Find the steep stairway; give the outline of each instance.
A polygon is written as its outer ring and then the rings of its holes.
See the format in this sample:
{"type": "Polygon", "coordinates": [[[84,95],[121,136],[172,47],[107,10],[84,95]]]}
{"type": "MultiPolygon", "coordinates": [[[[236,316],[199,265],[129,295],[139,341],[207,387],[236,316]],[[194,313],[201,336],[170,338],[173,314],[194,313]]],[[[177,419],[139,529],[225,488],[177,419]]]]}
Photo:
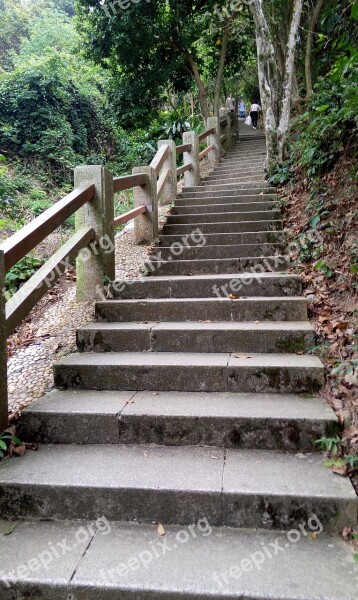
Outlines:
{"type": "Polygon", "coordinates": [[[323,364],[308,352],[314,345],[314,332],[309,323],[300,277],[290,273],[278,198],[264,178],[265,139],[262,133],[249,131],[200,187],[183,189],[146,266],[146,278],[112,282],[112,299],[96,304],[97,321],[77,330],[78,352],[54,365],[56,389],[24,412],[21,425],[21,437],[41,444],[37,453],[28,452],[22,460],[4,460],[0,465],[0,533],[9,530],[9,520],[20,520],[11,535],[1,536],[0,599],[31,598],[78,600],[147,599],[222,599],[353,600],[357,591],[357,570],[349,547],[339,537],[344,527],[357,525],[357,498],[349,481],[330,473],[313,443],[318,437],[338,435],[339,429],[335,415],[318,393],[324,381],[323,364]]]}

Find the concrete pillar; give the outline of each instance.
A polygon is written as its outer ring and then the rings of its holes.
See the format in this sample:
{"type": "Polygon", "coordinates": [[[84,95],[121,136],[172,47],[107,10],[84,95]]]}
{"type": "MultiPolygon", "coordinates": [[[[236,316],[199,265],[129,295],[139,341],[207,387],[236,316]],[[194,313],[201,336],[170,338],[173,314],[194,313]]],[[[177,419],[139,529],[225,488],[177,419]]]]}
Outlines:
{"type": "Polygon", "coordinates": [[[192,168],[190,171],[186,171],[184,175],[184,187],[194,187],[200,185],[200,170],[199,147],[199,140],[198,136],[195,132],[192,131],[183,133],[183,144],[191,144],[192,148],[191,152],[184,152],[183,156],[184,160],[184,165],[192,164],[192,168]]]}
{"type": "Polygon", "coordinates": [[[232,133],[233,137],[232,139],[232,143],[235,144],[238,142],[239,136],[239,118],[237,113],[235,111],[234,115],[232,127],[232,133]]]}
{"type": "Polygon", "coordinates": [[[177,167],[176,152],[176,143],[172,140],[159,140],[158,143],[158,149],[164,145],[169,145],[169,154],[163,166],[163,172],[168,168],[170,173],[166,182],[160,202],[162,204],[169,204],[173,203],[177,195],[177,176],[176,171],[177,167]]]}
{"type": "Polygon", "coordinates": [[[225,147],[225,149],[229,152],[232,147],[232,133],[231,114],[233,113],[227,113],[227,124],[225,130],[226,135],[227,137],[225,143],[224,141],[225,147]]]}
{"type": "Polygon", "coordinates": [[[134,233],[135,231],[135,239],[137,244],[151,244],[158,236],[159,231],[158,216],[157,181],[157,176],[155,170],[148,165],[143,167],[135,167],[132,172],[134,174],[143,173],[148,176],[148,181],[146,185],[142,186],[138,186],[134,188],[134,201],[135,207],[143,205],[147,205],[147,212],[135,218],[134,233]]]}
{"type": "Polygon", "coordinates": [[[90,226],[95,230],[96,238],[91,244],[91,248],[82,249],[77,260],[77,299],[79,302],[100,300],[100,291],[105,283],[115,279],[114,215],[113,182],[113,174],[101,165],[79,167],[75,168],[75,187],[88,183],[94,183],[96,190],[95,198],[80,209],[76,214],[76,231],[85,226],[90,226]]]}
{"type": "Polygon", "coordinates": [[[0,326],[0,434],[7,428],[8,422],[8,407],[7,384],[7,359],[6,342],[7,338],[6,331],[5,300],[5,280],[4,257],[3,251],[0,251],[0,326]]]}
{"type": "Polygon", "coordinates": [[[208,146],[214,145],[214,149],[209,152],[208,156],[209,168],[215,168],[221,161],[221,153],[220,134],[220,130],[219,117],[209,117],[207,121],[207,129],[215,128],[215,132],[208,137],[208,146]]]}

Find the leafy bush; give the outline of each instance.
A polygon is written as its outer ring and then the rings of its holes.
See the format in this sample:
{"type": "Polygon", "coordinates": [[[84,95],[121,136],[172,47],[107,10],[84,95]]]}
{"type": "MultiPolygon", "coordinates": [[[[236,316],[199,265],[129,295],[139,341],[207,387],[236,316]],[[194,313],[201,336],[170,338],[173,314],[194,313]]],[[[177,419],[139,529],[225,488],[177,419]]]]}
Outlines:
{"type": "Polygon", "coordinates": [[[300,132],[293,149],[300,165],[311,180],[328,171],[344,152],[350,158],[357,155],[358,99],[355,76],[358,65],[358,51],[351,50],[349,54],[338,59],[327,78],[319,80],[315,90],[315,94],[309,102],[307,112],[296,120],[295,128],[300,132]]]}
{"type": "Polygon", "coordinates": [[[21,285],[30,279],[42,265],[43,261],[32,256],[28,255],[21,260],[8,271],[5,276],[5,287],[10,297],[17,292],[21,285]]]}

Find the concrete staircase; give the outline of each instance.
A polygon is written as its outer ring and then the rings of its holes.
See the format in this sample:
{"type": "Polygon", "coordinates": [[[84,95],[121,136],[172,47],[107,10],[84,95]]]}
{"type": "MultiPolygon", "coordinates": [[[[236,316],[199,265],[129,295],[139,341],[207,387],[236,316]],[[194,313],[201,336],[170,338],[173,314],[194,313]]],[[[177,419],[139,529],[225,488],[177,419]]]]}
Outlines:
{"type": "Polygon", "coordinates": [[[134,599],[234,599],[347,600],[356,597],[357,576],[351,551],[339,538],[343,527],[357,524],[357,499],[349,481],[332,474],[313,444],[318,437],[338,435],[337,419],[326,403],[317,395],[324,381],[323,364],[307,352],[314,344],[314,332],[310,326],[300,278],[287,272],[289,261],[285,254],[285,240],[277,197],[264,180],[264,135],[250,131],[201,187],[184,189],[175,205],[147,267],[149,277],[112,283],[113,300],[96,303],[97,322],[78,329],[78,352],[54,366],[56,390],[25,411],[22,420],[22,437],[41,444],[37,453],[28,452],[22,460],[4,460],[0,465],[0,532],[9,528],[9,519],[21,519],[11,535],[1,536],[0,599],[31,598],[78,600],[134,599]]]}

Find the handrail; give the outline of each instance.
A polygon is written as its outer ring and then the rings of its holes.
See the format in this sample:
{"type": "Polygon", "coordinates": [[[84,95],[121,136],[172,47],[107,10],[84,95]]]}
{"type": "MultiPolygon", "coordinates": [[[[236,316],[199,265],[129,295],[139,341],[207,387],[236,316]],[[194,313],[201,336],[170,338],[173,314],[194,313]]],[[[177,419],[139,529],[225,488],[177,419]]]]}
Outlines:
{"type": "Polygon", "coordinates": [[[89,245],[95,238],[95,233],[93,229],[89,227],[84,227],[78,231],[46,262],[19,290],[5,305],[6,315],[6,325],[7,335],[10,335],[28,314],[37,303],[49,290],[60,276],[62,276],[69,267],[71,263],[77,256],[80,250],[89,245]]]}
{"type": "Polygon", "coordinates": [[[157,183],[157,194],[158,200],[160,199],[164,190],[164,187],[170,174],[170,170],[168,167],[161,175],[157,183]]]}
{"type": "Polygon", "coordinates": [[[215,133],[215,129],[214,127],[206,131],[200,135],[199,136],[199,142],[201,142],[205,140],[208,136],[213,134],[215,133]]]}
{"type": "Polygon", "coordinates": [[[221,135],[220,140],[222,142],[226,141],[227,140],[227,136],[228,135],[225,134],[221,135]]]}
{"type": "Polygon", "coordinates": [[[177,171],[177,177],[186,172],[192,170],[193,166],[191,163],[190,164],[184,165],[178,168],[177,171]]]}
{"type": "Polygon", "coordinates": [[[51,233],[65,222],[67,218],[74,214],[80,208],[95,197],[95,188],[94,184],[87,184],[79,187],[59,201],[36,218],[11,236],[0,245],[4,253],[5,272],[7,271],[25,256],[46,238],[51,233]]]}
{"type": "Polygon", "coordinates": [[[225,118],[221,118],[220,121],[220,126],[222,129],[223,124],[227,124],[227,117],[223,117],[225,118]]]}
{"type": "Polygon", "coordinates": [[[159,175],[161,170],[169,154],[169,147],[167,144],[163,144],[159,149],[157,153],[150,164],[150,165],[154,170],[156,173],[158,177],[159,175]]]}
{"type": "Polygon", "coordinates": [[[189,154],[192,150],[192,144],[184,144],[176,147],[176,151],[177,155],[184,154],[182,153],[189,152],[189,154]]]}
{"type": "Polygon", "coordinates": [[[146,205],[143,205],[131,210],[126,213],[115,218],[114,222],[114,226],[115,228],[123,224],[125,224],[132,220],[138,216],[147,212],[147,207],[146,205]]]}
{"type": "Polygon", "coordinates": [[[134,188],[134,187],[146,185],[148,180],[148,176],[143,173],[138,174],[116,177],[113,180],[113,189],[114,193],[116,193],[134,188]]]}
{"type": "Polygon", "coordinates": [[[215,149],[215,145],[213,144],[211,144],[211,145],[204,149],[199,155],[199,159],[201,159],[205,157],[205,156],[209,154],[209,152],[215,149]]]}

